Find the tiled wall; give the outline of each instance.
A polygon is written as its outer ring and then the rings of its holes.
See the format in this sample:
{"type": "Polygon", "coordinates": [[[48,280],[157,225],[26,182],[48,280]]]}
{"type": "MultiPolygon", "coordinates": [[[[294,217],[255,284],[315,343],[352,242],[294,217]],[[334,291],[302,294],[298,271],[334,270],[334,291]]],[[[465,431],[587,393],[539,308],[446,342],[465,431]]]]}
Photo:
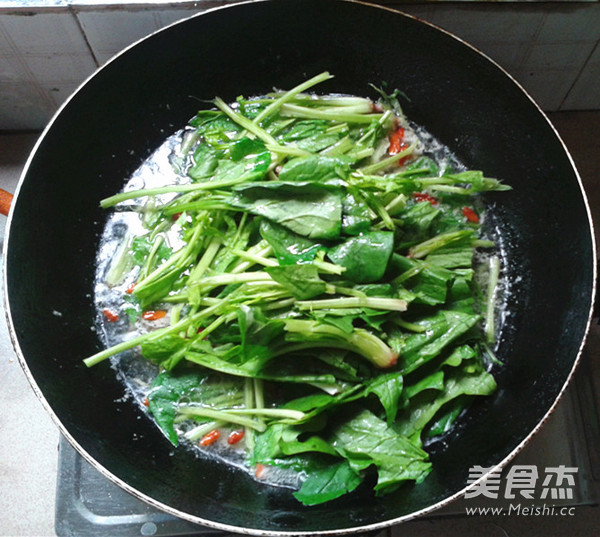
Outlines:
{"type": "MultiPolygon", "coordinates": [[[[16,9],[15,2],[0,1],[0,130],[41,129],[63,100],[100,65],[129,44],[170,23],[208,8],[230,3],[236,0],[207,0],[143,3],[133,0],[115,5],[98,5],[99,0],[47,0],[16,9]]],[[[425,19],[463,38],[493,58],[518,79],[541,106],[547,111],[593,109],[600,109],[600,3],[596,1],[567,3],[404,3],[380,0],[380,4],[388,4],[425,19]]]]}

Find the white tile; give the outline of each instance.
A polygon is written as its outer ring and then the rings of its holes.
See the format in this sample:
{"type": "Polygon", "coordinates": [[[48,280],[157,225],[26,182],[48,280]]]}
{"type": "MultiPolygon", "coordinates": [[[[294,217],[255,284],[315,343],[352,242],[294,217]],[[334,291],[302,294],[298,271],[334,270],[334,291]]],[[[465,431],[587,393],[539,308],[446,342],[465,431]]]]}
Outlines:
{"type": "Polygon", "coordinates": [[[84,54],[88,52],[87,45],[73,14],[67,11],[61,12],[38,12],[31,16],[17,15],[3,15],[0,19],[0,31],[15,49],[22,54],[42,54],[51,51],[55,53],[70,54],[84,54]]]}
{"type": "Polygon", "coordinates": [[[600,44],[598,44],[571,89],[564,102],[562,109],[569,110],[596,110],[600,109],[600,44]]]}
{"type": "Polygon", "coordinates": [[[45,54],[26,55],[23,59],[26,64],[33,75],[34,79],[40,83],[59,82],[81,82],[97,69],[95,63],[90,55],[57,54],[50,52],[45,54]]]}
{"type": "Polygon", "coordinates": [[[31,80],[31,76],[25,64],[21,60],[21,59],[14,54],[7,54],[5,55],[0,55],[0,83],[15,83],[20,81],[31,80]]]}
{"type": "Polygon", "coordinates": [[[160,23],[155,13],[151,11],[140,10],[136,11],[83,11],[76,14],[79,20],[97,61],[102,64],[129,45],[155,31],[160,27],[160,23]]]}
{"type": "Polygon", "coordinates": [[[58,82],[53,84],[41,84],[41,90],[44,91],[47,97],[54,105],[56,109],[69,97],[76,91],[81,84],[68,82],[58,82]]]}
{"type": "Polygon", "coordinates": [[[478,46],[479,50],[488,56],[509,72],[520,69],[526,58],[529,47],[523,44],[514,43],[481,42],[478,46]]]}
{"type": "Polygon", "coordinates": [[[458,7],[442,6],[438,4],[432,13],[432,22],[474,45],[485,42],[521,43],[531,41],[543,20],[544,13],[540,11],[534,11],[524,10],[517,6],[508,9],[504,6],[464,6],[458,7]]]}
{"type": "Polygon", "coordinates": [[[41,129],[45,126],[55,110],[55,105],[36,83],[22,81],[17,83],[0,82],[0,130],[34,130],[41,129]]]}
{"type": "Polygon", "coordinates": [[[0,14],[0,55],[13,54],[15,50],[10,40],[6,31],[3,26],[3,22],[7,15],[0,14]]]}
{"type": "Polygon", "coordinates": [[[545,19],[537,37],[537,42],[575,42],[585,40],[597,40],[600,36],[600,3],[596,2],[580,3],[573,3],[568,9],[549,9],[545,19]]]}
{"type": "Polygon", "coordinates": [[[554,111],[558,110],[568,93],[570,88],[577,77],[578,71],[566,69],[562,71],[517,71],[513,73],[514,77],[521,83],[526,90],[543,110],[548,111],[554,111]]]}
{"type": "Polygon", "coordinates": [[[522,69],[534,72],[545,71],[581,70],[592,51],[596,43],[589,41],[588,42],[572,43],[536,43],[531,48],[529,56],[522,69]]]}
{"type": "Polygon", "coordinates": [[[160,28],[184,19],[188,18],[198,13],[205,11],[204,8],[193,6],[182,7],[178,9],[162,9],[157,11],[157,20],[160,28]]]}

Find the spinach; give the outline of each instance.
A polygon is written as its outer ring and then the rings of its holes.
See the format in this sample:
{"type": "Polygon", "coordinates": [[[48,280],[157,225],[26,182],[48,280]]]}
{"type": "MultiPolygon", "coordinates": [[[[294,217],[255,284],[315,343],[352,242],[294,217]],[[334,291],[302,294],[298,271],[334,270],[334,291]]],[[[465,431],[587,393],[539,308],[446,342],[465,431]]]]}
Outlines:
{"type": "Polygon", "coordinates": [[[444,390],[438,395],[433,396],[431,392],[426,393],[411,405],[398,420],[394,427],[399,433],[418,442],[420,434],[441,408],[447,403],[462,395],[490,395],[496,388],[496,383],[492,375],[484,371],[469,373],[459,371],[449,376],[444,385],[444,390]]]}
{"type": "Polygon", "coordinates": [[[371,221],[374,217],[373,213],[364,200],[358,199],[357,193],[347,193],[343,201],[342,228],[344,234],[349,235],[357,235],[368,231],[371,225],[371,221]]]}
{"type": "Polygon", "coordinates": [[[351,170],[350,165],[347,159],[339,158],[333,158],[318,156],[312,156],[308,157],[299,157],[289,160],[281,169],[279,173],[279,180],[283,182],[295,181],[302,182],[314,182],[322,184],[329,183],[336,184],[347,179],[351,170]]]}
{"type": "Polygon", "coordinates": [[[494,292],[500,273],[499,257],[492,257],[488,287],[480,291],[475,250],[494,246],[480,237],[481,225],[462,210],[469,205],[483,213],[474,194],[508,187],[478,171],[437,162],[418,144],[418,134],[402,115],[395,92],[376,104],[365,98],[341,95],[308,95],[308,90],[332,77],[323,72],[289,90],[254,99],[241,96],[231,106],[215,97],[213,110],[200,110],[182,134],[181,148],[170,157],[180,182],[138,190],[126,190],[100,202],[106,208],[137,199],[119,209],[139,211],[142,233],[126,237],[105,273],[106,288],[125,295],[121,311],[130,314],[134,323],[148,309],[169,311],[166,326],[131,337],[84,360],[88,367],[136,347],[160,371],[147,390],[148,410],[171,443],[196,442],[212,429],[245,430],[246,465],[264,464],[295,473],[301,484],[294,496],[305,505],[318,505],[373,484],[374,494],[388,494],[408,482],[418,484],[428,477],[432,464],[423,446],[429,438],[446,434],[475,398],[492,394],[497,385],[486,361],[494,338],[494,292]]]}
{"type": "Polygon", "coordinates": [[[304,480],[299,491],[293,493],[296,498],[305,505],[314,505],[330,501],[350,492],[352,492],[362,481],[361,477],[356,473],[348,462],[344,460],[333,464],[327,464],[319,467],[311,472],[308,477],[304,480]]]}
{"type": "Polygon", "coordinates": [[[324,293],[326,289],[326,282],[320,279],[318,268],[311,264],[306,264],[302,265],[287,265],[270,267],[265,270],[274,280],[282,285],[286,288],[295,299],[302,300],[309,299],[324,293]]]}
{"type": "Polygon", "coordinates": [[[329,249],[327,255],[333,262],[345,268],[344,277],[358,283],[372,283],[381,279],[386,270],[388,262],[393,252],[393,233],[385,231],[371,231],[349,239],[329,249]]]}
{"type": "Polygon", "coordinates": [[[316,153],[338,142],[344,134],[344,131],[331,133],[327,132],[330,125],[329,121],[319,120],[301,120],[293,122],[289,128],[281,136],[281,141],[285,143],[293,143],[298,147],[304,150],[316,153]]]}
{"type": "Polygon", "coordinates": [[[406,375],[438,356],[444,349],[474,328],[480,320],[480,315],[470,314],[458,311],[441,310],[433,316],[426,318],[415,323],[424,330],[415,334],[409,335],[396,349],[402,357],[402,368],[406,375]]]}
{"type": "Polygon", "coordinates": [[[403,388],[403,375],[399,372],[393,372],[391,373],[386,373],[377,377],[371,381],[367,383],[367,394],[373,393],[378,397],[385,410],[386,419],[389,426],[395,421],[403,388]]]}
{"type": "Polygon", "coordinates": [[[333,445],[338,452],[348,460],[351,468],[359,472],[373,465],[377,468],[378,480],[374,488],[377,493],[389,493],[405,481],[411,480],[419,483],[423,481],[432,468],[427,453],[413,443],[406,437],[367,410],[362,410],[334,431],[333,436],[333,445]]]}
{"type": "Polygon", "coordinates": [[[173,445],[178,445],[179,438],[174,428],[174,421],[176,413],[176,409],[180,400],[197,390],[202,381],[203,377],[197,372],[186,372],[182,374],[176,373],[162,373],[158,375],[152,384],[148,393],[148,401],[149,409],[157,423],[173,445]]]}
{"type": "Polygon", "coordinates": [[[320,243],[297,234],[282,226],[274,223],[266,219],[261,219],[260,228],[260,234],[269,244],[273,250],[280,265],[286,265],[300,263],[311,263],[315,258],[317,254],[323,247],[320,243]]]}
{"type": "Polygon", "coordinates": [[[339,188],[315,183],[272,181],[268,182],[249,184],[243,184],[234,188],[234,194],[231,202],[233,206],[247,211],[255,215],[264,217],[275,223],[279,224],[300,235],[313,239],[331,239],[336,238],[340,235],[342,210],[342,192],[339,188]]]}

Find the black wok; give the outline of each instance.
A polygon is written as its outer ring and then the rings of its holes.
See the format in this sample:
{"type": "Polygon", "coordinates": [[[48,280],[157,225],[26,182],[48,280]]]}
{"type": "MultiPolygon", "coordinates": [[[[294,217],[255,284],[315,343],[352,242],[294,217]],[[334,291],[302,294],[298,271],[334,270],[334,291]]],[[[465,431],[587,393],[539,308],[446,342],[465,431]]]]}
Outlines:
{"type": "Polygon", "coordinates": [[[464,492],[470,466],[504,465],[537,429],[554,406],[576,366],[589,322],[594,293],[595,251],[589,211],[577,172],[559,137],[539,109],[513,80],[477,51],[436,28],[390,10],[356,3],[314,0],[249,3],[212,11],[172,26],[126,50],[86,82],[59,111],[41,137],[25,169],[11,210],[5,256],[6,301],[10,331],[19,357],[34,388],[64,434],[82,455],[117,483],[152,504],[191,521],[233,531],[253,533],[342,533],[384,527],[433,509],[464,492]],[[99,200],[120,190],[125,180],[167,136],[184,125],[206,101],[217,95],[230,102],[239,94],[256,95],[277,87],[286,89],[325,69],[336,76],[318,90],[376,96],[369,82],[401,89],[409,98],[403,102],[406,114],[452,148],[466,164],[514,186],[511,192],[487,196],[494,217],[489,222],[501,231],[507,258],[507,277],[512,289],[509,313],[502,327],[498,356],[504,365],[495,368],[500,391],[471,409],[445,441],[429,446],[435,470],[422,485],[403,489],[382,499],[365,491],[315,508],[302,508],[287,490],[270,487],[215,461],[195,457],[183,448],[175,450],[136,406],[122,399],[124,389],[106,363],[88,370],[80,360],[102,348],[94,329],[93,278],[99,236],[108,215],[99,208],[99,200]]]}

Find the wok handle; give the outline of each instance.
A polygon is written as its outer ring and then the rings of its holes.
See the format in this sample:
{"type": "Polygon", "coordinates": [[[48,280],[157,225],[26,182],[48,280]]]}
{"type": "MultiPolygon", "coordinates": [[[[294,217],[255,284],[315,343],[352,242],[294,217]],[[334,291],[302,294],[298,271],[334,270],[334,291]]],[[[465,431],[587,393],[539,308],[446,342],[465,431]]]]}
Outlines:
{"type": "Polygon", "coordinates": [[[8,216],[11,205],[13,198],[13,194],[0,188],[0,214],[8,216]]]}

